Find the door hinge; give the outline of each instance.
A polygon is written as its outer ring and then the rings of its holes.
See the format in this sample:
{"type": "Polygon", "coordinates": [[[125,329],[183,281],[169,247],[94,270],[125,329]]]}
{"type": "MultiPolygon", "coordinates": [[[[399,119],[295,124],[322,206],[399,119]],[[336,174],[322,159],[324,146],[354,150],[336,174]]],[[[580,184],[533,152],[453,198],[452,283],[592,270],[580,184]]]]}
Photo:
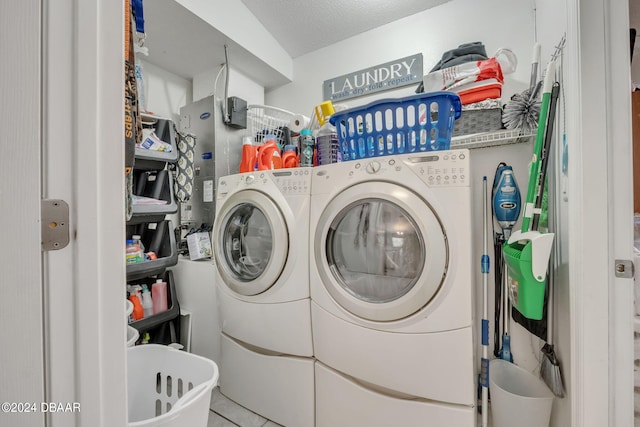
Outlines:
{"type": "Polygon", "coordinates": [[[634,263],[629,260],[615,260],[615,276],[619,278],[634,278],[634,263]]]}
{"type": "Polygon", "coordinates": [[[69,241],[69,206],[65,201],[57,199],[43,199],[41,202],[41,250],[46,251],[62,249],[68,245],[69,241]]]}

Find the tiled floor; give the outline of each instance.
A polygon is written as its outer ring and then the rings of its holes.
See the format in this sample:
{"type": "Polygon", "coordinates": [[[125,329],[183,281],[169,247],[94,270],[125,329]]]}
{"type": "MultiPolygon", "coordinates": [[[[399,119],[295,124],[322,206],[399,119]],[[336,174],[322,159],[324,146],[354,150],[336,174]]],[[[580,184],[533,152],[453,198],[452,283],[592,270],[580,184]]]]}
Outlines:
{"type": "Polygon", "coordinates": [[[283,427],[239,405],[221,394],[218,387],[213,389],[211,401],[211,410],[207,427],[283,427]]]}

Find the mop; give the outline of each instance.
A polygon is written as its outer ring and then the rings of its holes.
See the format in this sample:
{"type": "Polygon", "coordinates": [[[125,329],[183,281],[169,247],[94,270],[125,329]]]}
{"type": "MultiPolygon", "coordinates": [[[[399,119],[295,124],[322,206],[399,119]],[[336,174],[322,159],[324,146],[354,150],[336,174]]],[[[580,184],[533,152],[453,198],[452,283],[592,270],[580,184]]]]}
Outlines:
{"type": "Polygon", "coordinates": [[[481,258],[481,270],[483,277],[483,303],[482,334],[482,352],[481,367],[480,382],[482,389],[482,402],[481,406],[482,418],[482,427],[488,427],[488,399],[489,377],[489,361],[488,357],[489,345],[488,297],[488,279],[490,264],[488,253],[488,246],[487,223],[488,219],[487,202],[487,179],[485,175],[483,179],[483,254],[481,258]]]}

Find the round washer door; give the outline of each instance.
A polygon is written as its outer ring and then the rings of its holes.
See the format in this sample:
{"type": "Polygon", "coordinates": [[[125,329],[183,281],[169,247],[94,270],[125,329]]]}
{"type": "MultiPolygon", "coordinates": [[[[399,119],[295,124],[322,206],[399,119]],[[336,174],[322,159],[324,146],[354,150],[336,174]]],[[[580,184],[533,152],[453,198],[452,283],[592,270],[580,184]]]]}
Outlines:
{"type": "Polygon", "coordinates": [[[339,305],[353,314],[365,319],[376,321],[393,321],[409,316],[421,309],[436,295],[442,285],[448,265],[448,247],[446,235],[438,218],[429,204],[414,192],[402,186],[386,182],[365,182],[349,188],[330,201],[321,216],[316,231],[314,249],[319,273],[328,292],[339,305]]]}
{"type": "Polygon", "coordinates": [[[273,200],[263,193],[253,190],[242,190],[227,199],[217,215],[214,228],[214,236],[216,247],[214,251],[218,270],[225,284],[232,290],[242,295],[249,296],[260,294],[268,289],[277,281],[286,264],[289,246],[289,234],[283,215],[273,200]]]}

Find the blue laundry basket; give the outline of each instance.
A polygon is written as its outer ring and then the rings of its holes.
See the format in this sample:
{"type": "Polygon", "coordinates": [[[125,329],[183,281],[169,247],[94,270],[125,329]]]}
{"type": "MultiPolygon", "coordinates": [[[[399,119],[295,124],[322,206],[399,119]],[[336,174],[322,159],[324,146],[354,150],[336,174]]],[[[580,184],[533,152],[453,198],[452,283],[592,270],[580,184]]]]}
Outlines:
{"type": "Polygon", "coordinates": [[[462,106],[459,96],[455,93],[442,91],[424,93],[396,99],[386,99],[375,101],[367,105],[337,112],[331,116],[330,121],[336,127],[343,161],[354,160],[389,155],[436,151],[449,149],[455,120],[461,116],[462,106]]]}

